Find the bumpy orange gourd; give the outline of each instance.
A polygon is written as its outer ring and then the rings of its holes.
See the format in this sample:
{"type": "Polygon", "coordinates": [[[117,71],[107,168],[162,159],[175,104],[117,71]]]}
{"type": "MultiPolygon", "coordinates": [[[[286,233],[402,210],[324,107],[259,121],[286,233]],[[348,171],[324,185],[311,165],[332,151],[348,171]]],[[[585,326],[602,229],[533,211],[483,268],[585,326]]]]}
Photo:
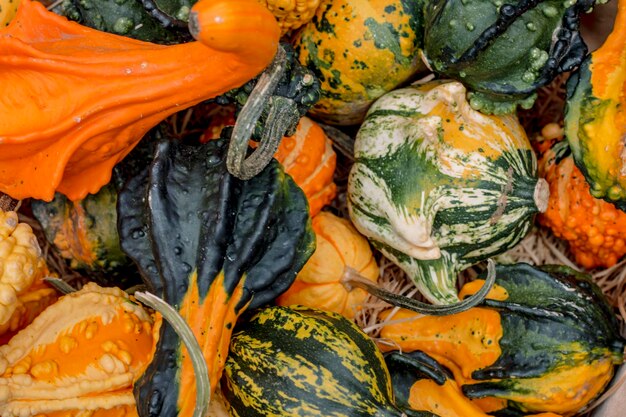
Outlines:
{"type": "Polygon", "coordinates": [[[42,4],[27,0],[22,1],[16,17],[6,29],[0,29],[0,171],[0,190],[16,199],[31,197],[51,201],[56,189],[74,201],[96,192],[109,181],[112,167],[132,149],[147,131],[171,114],[244,84],[263,70],[272,60],[277,50],[280,31],[272,14],[254,0],[231,1],[225,0],[204,1],[197,13],[189,15],[201,23],[202,41],[170,46],[156,45],[87,28],[46,10],[42,4]]]}
{"type": "Polygon", "coordinates": [[[342,281],[346,268],[351,268],[355,270],[363,277],[375,282],[379,274],[379,270],[366,238],[359,234],[349,221],[327,212],[322,212],[313,218],[312,226],[316,236],[316,250],[297,276],[295,281],[289,289],[277,299],[277,304],[282,306],[301,305],[339,313],[348,318],[353,318],[367,296],[364,290],[356,288],[349,291],[343,286],[342,281]]]}
{"type": "MultiPolygon", "coordinates": [[[[292,136],[283,138],[274,156],[284,167],[285,172],[291,176],[299,187],[303,190],[309,203],[309,210],[312,217],[318,214],[323,207],[331,202],[336,195],[336,185],[333,181],[336,164],[336,154],[332,147],[332,142],[319,125],[307,117],[302,117],[297,126],[296,133],[292,136]]],[[[234,125],[235,120],[233,108],[229,116],[229,108],[219,107],[211,110],[212,119],[210,125],[204,133],[200,140],[202,142],[212,139],[218,138],[223,127],[234,125]]]]}
{"type": "Polygon", "coordinates": [[[577,168],[571,155],[559,155],[567,152],[567,143],[559,142],[546,152],[540,162],[540,168],[550,187],[550,197],[547,211],[539,216],[540,223],[551,229],[555,236],[568,241],[572,253],[577,263],[587,269],[598,267],[609,267],[617,263],[626,253],[626,213],[604,200],[595,198],[591,195],[589,185],[581,171],[577,168]]]}
{"type": "Polygon", "coordinates": [[[32,229],[28,224],[19,222],[17,213],[13,211],[0,211],[0,343],[6,342],[14,333],[27,325],[48,306],[56,300],[56,291],[43,282],[43,278],[50,275],[43,255],[32,229]]]}
{"type": "Polygon", "coordinates": [[[332,147],[332,143],[320,126],[307,117],[302,117],[298,125],[295,135],[283,138],[274,157],[284,166],[285,172],[291,176],[299,187],[303,190],[308,200],[311,217],[320,212],[321,208],[332,201],[336,194],[336,186],[333,180],[336,164],[336,155],[332,147]]]}
{"type": "Polygon", "coordinates": [[[296,29],[309,22],[313,17],[320,3],[320,0],[258,0],[260,3],[265,5],[272,13],[275,16],[283,34],[296,29]]]}
{"type": "Polygon", "coordinates": [[[79,291],[64,296],[56,303],[49,307],[26,328],[10,340],[8,344],[0,346],[0,413],[3,417],[56,416],[85,414],[97,411],[97,416],[131,416],[136,415],[132,384],[151,360],[154,348],[154,331],[152,318],[141,306],[133,302],[126,293],[117,288],[102,288],[93,283],[89,283],[79,291]]]}

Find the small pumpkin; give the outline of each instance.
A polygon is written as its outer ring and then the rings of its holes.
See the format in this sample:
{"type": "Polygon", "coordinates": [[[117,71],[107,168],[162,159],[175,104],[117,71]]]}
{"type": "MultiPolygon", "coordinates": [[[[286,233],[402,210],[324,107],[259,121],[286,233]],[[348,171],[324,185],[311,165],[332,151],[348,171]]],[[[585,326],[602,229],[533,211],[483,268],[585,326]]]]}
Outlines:
{"type": "MultiPolygon", "coordinates": [[[[246,310],[270,302],[287,289],[314,249],[314,243],[305,196],[275,160],[259,174],[248,181],[239,180],[228,173],[226,166],[226,140],[214,140],[204,144],[186,145],[180,141],[164,139],[158,141],[151,166],[128,181],[118,198],[118,222],[122,249],[135,261],[150,292],[163,299],[179,313],[191,328],[201,347],[210,376],[211,392],[215,389],[224,365],[231,333],[238,317],[246,310]]],[[[196,385],[191,359],[171,325],[165,324],[161,327],[153,359],[134,387],[139,416],[191,416],[195,406],[196,385]]]]}
{"type": "Polygon", "coordinates": [[[579,15],[591,9],[595,0],[582,0],[574,2],[534,1],[514,1],[510,2],[476,1],[469,3],[465,0],[440,0],[424,5],[424,55],[430,68],[435,72],[464,83],[470,91],[470,103],[474,109],[491,114],[513,113],[518,105],[524,108],[530,108],[536,99],[536,90],[550,82],[557,74],[573,70],[584,60],[587,50],[579,31],[579,15]]]}
{"type": "Polygon", "coordinates": [[[324,415],[339,417],[401,417],[438,417],[434,414],[410,410],[401,410],[395,405],[389,374],[382,355],[373,342],[355,324],[338,314],[300,306],[286,307],[275,306],[260,310],[247,320],[239,324],[231,342],[221,387],[231,415],[251,417],[275,416],[288,417],[310,417],[324,415]]]}
{"type": "MultiPolygon", "coordinates": [[[[392,91],[373,104],[357,134],[355,145],[355,163],[351,169],[348,186],[348,206],[351,218],[357,229],[369,239],[373,246],[404,270],[427,299],[436,304],[451,304],[459,301],[455,285],[458,272],[480,261],[510,249],[520,241],[532,227],[535,213],[545,210],[548,197],[547,185],[543,179],[538,179],[536,158],[524,131],[515,116],[488,116],[473,110],[465,99],[466,89],[458,82],[439,81],[392,91]]],[[[402,298],[390,295],[389,302],[398,303],[402,298]]]]}
{"type": "Polygon", "coordinates": [[[31,197],[50,201],[57,190],[72,200],[84,198],[88,193],[95,193],[110,180],[112,167],[126,156],[148,130],[173,113],[239,86],[261,72],[272,61],[278,46],[279,30],[271,13],[254,1],[216,1],[204,6],[203,13],[223,18],[216,20],[203,20],[202,35],[210,31],[205,44],[194,42],[170,46],[156,45],[94,30],[77,24],[46,10],[42,4],[29,0],[22,0],[17,16],[8,27],[0,31],[0,123],[0,190],[16,199],[31,197]]]}
{"type": "MultiPolygon", "coordinates": [[[[490,404],[486,402],[472,401],[465,397],[460,388],[448,370],[431,357],[420,351],[415,351],[409,353],[391,352],[385,355],[385,361],[390,371],[394,393],[399,404],[414,409],[436,412],[442,417],[490,417],[483,409],[490,408],[490,404]],[[482,409],[477,404],[482,404],[482,409]]],[[[553,413],[528,414],[527,417],[562,417],[553,413]]]]}
{"type": "Polygon", "coordinates": [[[289,289],[277,298],[277,304],[282,306],[301,305],[338,313],[350,319],[354,318],[356,313],[367,296],[367,292],[359,288],[355,288],[348,292],[342,283],[347,267],[354,270],[361,276],[374,282],[378,279],[379,271],[368,242],[363,236],[358,233],[349,220],[338,217],[328,212],[321,212],[313,218],[312,226],[316,236],[316,250],[297,276],[295,281],[289,289]]]}
{"type": "Polygon", "coordinates": [[[12,20],[16,13],[20,2],[20,0],[0,0],[0,28],[7,26],[11,20],[12,20]]]}
{"type": "MultiPolygon", "coordinates": [[[[451,370],[464,395],[472,399],[493,398],[500,400],[500,407],[487,410],[494,414],[511,415],[545,412],[553,412],[568,416],[584,411],[584,407],[600,394],[612,379],[615,366],[623,362],[625,340],[620,336],[618,322],[600,289],[592,282],[590,277],[563,266],[547,266],[536,268],[524,263],[511,265],[499,265],[496,270],[496,284],[482,305],[460,313],[444,317],[419,316],[407,310],[402,310],[392,318],[400,322],[387,324],[381,331],[381,338],[392,342],[381,346],[388,351],[392,345],[404,352],[423,351],[451,370]]],[[[460,292],[461,297],[473,294],[482,284],[482,280],[467,283],[460,292]]]]}
{"type": "Polygon", "coordinates": [[[587,58],[567,82],[567,96],[565,120],[565,134],[570,146],[576,164],[590,185],[590,192],[596,198],[601,198],[615,205],[622,210],[626,210],[626,169],[624,143],[623,139],[626,132],[626,96],[624,92],[626,88],[626,1],[618,0],[617,13],[613,31],[602,45],[587,58]]]}
{"type": "Polygon", "coordinates": [[[103,288],[89,282],[79,291],[67,295],[46,309],[26,328],[0,348],[0,414],[5,417],[26,417],[42,415],[55,415],[89,413],[100,416],[129,416],[136,415],[132,386],[133,382],[150,361],[153,351],[153,319],[140,305],[133,302],[126,293],[116,288],[103,288]]]}
{"type": "Polygon", "coordinates": [[[48,306],[57,300],[56,292],[42,280],[46,277],[51,275],[35,235],[29,225],[18,220],[18,214],[14,211],[0,211],[0,344],[7,340],[18,331],[26,326],[48,306]]]}
{"type": "Polygon", "coordinates": [[[418,53],[422,43],[422,18],[419,2],[368,0],[324,0],[312,20],[298,31],[293,42],[299,61],[312,70],[321,82],[322,97],[309,111],[313,117],[329,124],[348,125],[359,124],[373,101],[409,79],[424,68],[418,53]]]}
{"type": "Polygon", "coordinates": [[[551,229],[556,237],[566,240],[577,264],[589,269],[597,267],[607,268],[616,264],[626,253],[626,242],[623,237],[626,232],[626,213],[606,201],[595,198],[591,195],[589,186],[580,170],[576,167],[567,143],[563,141],[557,143],[545,153],[540,163],[544,175],[550,186],[550,195],[548,209],[539,216],[540,223],[551,229]]]}

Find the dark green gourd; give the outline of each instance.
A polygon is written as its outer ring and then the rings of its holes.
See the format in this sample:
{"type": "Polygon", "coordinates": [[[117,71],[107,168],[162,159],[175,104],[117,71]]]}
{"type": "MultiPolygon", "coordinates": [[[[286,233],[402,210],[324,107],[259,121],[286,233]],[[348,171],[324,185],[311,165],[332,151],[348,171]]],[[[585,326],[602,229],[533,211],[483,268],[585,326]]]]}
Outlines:
{"type": "MultiPolygon", "coordinates": [[[[268,303],[288,288],[314,249],[314,240],[305,196],[274,159],[259,175],[247,181],[239,180],[227,173],[225,159],[226,141],[218,140],[197,146],[183,144],[177,141],[162,140],[157,145],[153,162],[149,168],[130,180],[120,195],[118,207],[119,225],[122,248],[139,266],[145,283],[154,294],[162,298],[180,313],[192,329],[202,348],[214,390],[222,370],[231,333],[238,316],[248,308],[268,303]]],[[[182,349],[181,341],[171,326],[163,324],[153,361],[134,386],[140,416],[190,416],[194,405],[195,387],[191,363],[182,349]]]]}
{"type": "Polygon", "coordinates": [[[475,109],[490,113],[512,113],[518,104],[529,109],[536,97],[535,91],[540,87],[546,85],[560,73],[570,71],[580,64],[588,51],[579,34],[579,14],[588,11],[594,4],[594,0],[568,1],[544,0],[516,0],[508,2],[488,0],[434,0],[424,5],[425,24],[424,53],[430,67],[436,72],[464,83],[470,91],[470,102],[475,109]]]}

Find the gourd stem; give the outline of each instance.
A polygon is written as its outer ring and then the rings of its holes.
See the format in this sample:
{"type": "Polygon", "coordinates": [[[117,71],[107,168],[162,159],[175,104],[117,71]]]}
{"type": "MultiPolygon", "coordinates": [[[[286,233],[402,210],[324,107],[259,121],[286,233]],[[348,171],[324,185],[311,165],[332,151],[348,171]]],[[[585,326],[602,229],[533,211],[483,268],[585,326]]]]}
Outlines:
{"type": "Polygon", "coordinates": [[[50,285],[56,290],[65,295],[78,291],[65,281],[59,278],[53,277],[46,277],[42,280],[50,285]]]}
{"type": "Polygon", "coordinates": [[[299,118],[295,102],[287,98],[271,97],[286,69],[286,53],[282,46],[279,46],[276,56],[268,68],[260,77],[238,117],[231,138],[227,155],[227,169],[232,175],[243,180],[247,180],[253,177],[263,170],[271,160],[290,122],[293,127],[299,118]],[[248,144],[257,122],[261,116],[267,103],[270,104],[268,119],[259,145],[253,153],[246,159],[248,144]]]}
{"type": "Polygon", "coordinates": [[[18,203],[18,200],[16,200],[12,198],[6,194],[0,192],[0,210],[5,212],[14,210],[18,203]]]}
{"type": "Polygon", "coordinates": [[[349,288],[352,286],[364,289],[369,293],[394,306],[404,308],[421,314],[439,316],[454,314],[465,311],[482,303],[493,286],[496,278],[495,265],[492,260],[488,260],[487,277],[481,289],[471,296],[457,303],[446,305],[432,305],[415,300],[411,298],[396,294],[386,290],[380,286],[366,279],[351,268],[345,267],[342,283],[349,288]]]}
{"type": "Polygon", "coordinates": [[[178,312],[174,308],[158,297],[148,292],[136,292],[134,295],[137,300],[150,307],[161,314],[179,336],[185,345],[191,360],[196,380],[196,402],[193,417],[204,417],[207,413],[211,396],[210,383],[207,365],[198,342],[189,326],[178,312]]]}

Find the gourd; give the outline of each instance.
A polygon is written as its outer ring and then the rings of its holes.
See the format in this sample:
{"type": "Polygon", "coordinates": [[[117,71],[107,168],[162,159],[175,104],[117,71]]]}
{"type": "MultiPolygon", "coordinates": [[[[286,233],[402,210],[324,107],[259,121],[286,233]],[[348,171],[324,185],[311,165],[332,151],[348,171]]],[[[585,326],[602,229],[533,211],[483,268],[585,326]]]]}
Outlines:
{"type": "Polygon", "coordinates": [[[19,6],[20,0],[2,0],[0,3],[0,28],[7,26],[12,19],[15,15],[19,6]]]}
{"type": "Polygon", "coordinates": [[[83,199],[72,202],[60,193],[56,193],[54,198],[49,204],[35,199],[32,204],[33,213],[42,226],[47,239],[59,252],[62,257],[68,261],[70,268],[82,273],[90,279],[104,286],[117,286],[125,289],[139,282],[136,267],[121,249],[117,229],[117,217],[116,213],[117,191],[111,183],[103,187],[95,194],[91,194],[83,199]]]}
{"type": "MultiPolygon", "coordinates": [[[[205,144],[187,145],[180,141],[164,139],[158,141],[151,166],[128,181],[118,198],[118,227],[122,248],[139,267],[144,282],[151,293],[163,299],[180,314],[191,328],[201,347],[209,372],[212,392],[217,384],[225,362],[231,333],[238,316],[246,310],[270,302],[287,289],[314,249],[314,241],[305,196],[275,160],[259,174],[246,182],[229,175],[226,166],[226,142],[220,139],[205,144]]],[[[140,416],[191,416],[196,392],[191,361],[178,336],[168,323],[161,327],[152,361],[135,385],[134,390],[140,416]]]]}
{"type": "Polygon", "coordinates": [[[409,79],[423,68],[418,52],[422,44],[422,20],[419,2],[367,0],[327,0],[322,2],[312,20],[297,32],[293,41],[295,51],[300,62],[312,70],[321,82],[322,96],[309,112],[313,117],[329,124],[346,125],[359,124],[373,101],[409,79]]]}
{"type": "Polygon", "coordinates": [[[313,17],[320,3],[320,0],[259,0],[260,3],[265,5],[276,18],[283,34],[299,28],[310,21],[313,17]]]}
{"type": "MultiPolygon", "coordinates": [[[[442,81],[396,90],[384,96],[373,105],[357,134],[355,145],[355,163],[351,169],[348,186],[348,206],[351,218],[357,229],[369,239],[373,246],[404,270],[427,299],[435,304],[450,304],[458,301],[455,285],[457,273],[473,264],[500,253],[516,245],[532,227],[534,214],[545,210],[548,196],[546,181],[537,177],[536,159],[523,129],[514,116],[487,116],[473,110],[465,99],[466,90],[460,83],[442,81]]],[[[406,298],[389,295],[388,302],[395,304],[406,298]]]]}
{"type": "Polygon", "coordinates": [[[307,196],[311,217],[316,216],[324,206],[332,201],[336,194],[336,186],[333,180],[336,164],[336,155],[332,147],[332,142],[326,135],[320,126],[307,117],[302,117],[299,122],[295,134],[291,136],[283,138],[274,156],[284,167],[286,173],[290,175],[307,196]]]}
{"type": "Polygon", "coordinates": [[[231,342],[221,387],[231,415],[251,417],[271,416],[294,417],[307,417],[325,415],[340,417],[373,416],[426,416],[434,417],[434,414],[409,410],[401,410],[395,406],[389,374],[382,355],[375,345],[355,324],[338,314],[300,306],[290,308],[276,306],[262,309],[238,326],[231,342]]]}
{"type": "MultiPolygon", "coordinates": [[[[304,192],[307,197],[311,217],[316,216],[325,205],[330,203],[336,195],[336,185],[333,180],[336,164],[336,154],[332,147],[332,142],[326,135],[319,125],[307,117],[302,117],[297,124],[295,135],[283,137],[274,156],[283,166],[286,173],[290,175],[296,183],[304,192]]],[[[234,113],[230,113],[219,106],[211,115],[211,122],[199,142],[205,142],[219,137],[223,128],[234,124],[235,120],[234,113]]],[[[256,146],[256,142],[251,142],[251,146],[256,146]]]]}
{"type": "Polygon", "coordinates": [[[363,289],[355,288],[349,291],[342,285],[342,280],[348,268],[355,270],[361,276],[374,282],[378,279],[379,272],[378,267],[366,239],[360,235],[348,220],[336,216],[328,212],[321,212],[313,218],[312,226],[316,236],[316,250],[297,276],[295,281],[289,289],[277,299],[277,304],[282,306],[301,305],[338,313],[349,319],[353,319],[367,295],[363,289]]]}
{"type": "Polygon", "coordinates": [[[607,268],[616,264],[626,253],[626,243],[622,237],[626,230],[626,214],[611,203],[592,197],[589,186],[580,170],[576,167],[567,142],[558,142],[544,154],[540,163],[544,176],[550,185],[550,196],[547,210],[539,216],[540,223],[551,229],[556,237],[566,240],[577,264],[589,269],[597,267],[607,268]]]}
{"type": "Polygon", "coordinates": [[[0,67],[7,70],[0,73],[0,133],[0,191],[16,199],[30,197],[50,201],[57,190],[74,201],[96,192],[109,181],[112,167],[126,156],[147,131],[171,114],[239,86],[258,74],[269,64],[276,53],[280,34],[274,18],[266,9],[253,0],[233,2],[220,0],[205,6],[205,13],[223,13],[218,21],[203,20],[203,32],[211,32],[213,37],[207,43],[193,42],[170,46],[160,46],[86,28],[47,11],[43,5],[29,0],[22,0],[17,16],[9,27],[0,30],[0,67]],[[231,41],[233,36],[237,38],[234,47],[231,41]]]}
{"type": "Polygon", "coordinates": [[[0,211],[0,343],[6,342],[12,335],[26,326],[49,305],[56,300],[56,291],[45,284],[43,279],[51,274],[48,269],[44,256],[31,227],[27,224],[19,221],[16,211],[0,211]]]}
{"type": "MultiPolygon", "coordinates": [[[[422,317],[403,309],[392,318],[400,322],[387,324],[381,331],[380,337],[404,352],[423,351],[451,370],[464,395],[472,399],[494,397],[502,402],[500,407],[488,411],[523,413],[553,412],[569,416],[583,411],[585,406],[602,392],[613,376],[615,366],[623,362],[624,340],[620,335],[617,321],[601,290],[585,275],[564,266],[546,266],[537,268],[521,263],[512,265],[499,265],[496,269],[497,280],[493,290],[481,306],[447,317],[422,317]]],[[[479,280],[465,285],[460,293],[461,297],[474,293],[483,282],[479,280]]]]}
{"type": "Polygon", "coordinates": [[[595,4],[593,0],[570,2],[520,0],[506,3],[483,0],[468,2],[464,0],[440,0],[424,5],[424,56],[430,68],[441,75],[462,82],[470,91],[470,102],[473,108],[488,113],[502,114],[515,112],[517,105],[529,109],[536,98],[536,90],[550,82],[558,74],[575,69],[584,59],[587,49],[579,33],[579,14],[588,11],[595,4]]]}
{"type": "Polygon", "coordinates": [[[622,210],[626,210],[626,170],[624,160],[624,147],[623,138],[626,133],[626,113],[624,113],[626,80],[626,2],[620,0],[617,5],[618,9],[613,31],[602,46],[587,57],[580,67],[570,78],[567,83],[567,96],[565,120],[565,134],[570,146],[576,164],[590,185],[590,193],[596,198],[601,198],[615,205],[622,210]]]}
{"type": "Polygon", "coordinates": [[[79,291],[66,295],[45,310],[26,328],[0,348],[0,414],[5,417],[26,417],[67,412],[71,415],[92,412],[100,416],[135,415],[135,401],[131,391],[133,382],[151,360],[154,341],[153,320],[149,314],[118,288],[103,288],[89,282],[79,291]]]}
{"type": "MultiPolygon", "coordinates": [[[[67,0],[62,2],[59,8],[59,13],[71,20],[100,31],[112,33],[144,41],[162,44],[173,44],[190,41],[192,38],[188,31],[186,23],[176,25],[161,15],[157,15],[158,9],[147,5],[152,2],[136,0],[129,1],[109,0],[86,1],[76,0],[67,0]]],[[[190,5],[196,2],[192,0],[185,6],[179,8],[185,18],[184,13],[189,14],[190,5]]],[[[173,4],[177,2],[169,0],[173,4]]]]}
{"type": "MultiPolygon", "coordinates": [[[[390,372],[395,396],[399,404],[414,409],[435,411],[442,417],[490,417],[478,405],[478,401],[474,402],[465,397],[448,370],[431,357],[420,350],[408,353],[392,352],[385,355],[385,361],[390,372]]],[[[561,417],[553,413],[533,414],[527,417],[561,417]]],[[[483,401],[483,409],[488,404],[483,401]]]]}

